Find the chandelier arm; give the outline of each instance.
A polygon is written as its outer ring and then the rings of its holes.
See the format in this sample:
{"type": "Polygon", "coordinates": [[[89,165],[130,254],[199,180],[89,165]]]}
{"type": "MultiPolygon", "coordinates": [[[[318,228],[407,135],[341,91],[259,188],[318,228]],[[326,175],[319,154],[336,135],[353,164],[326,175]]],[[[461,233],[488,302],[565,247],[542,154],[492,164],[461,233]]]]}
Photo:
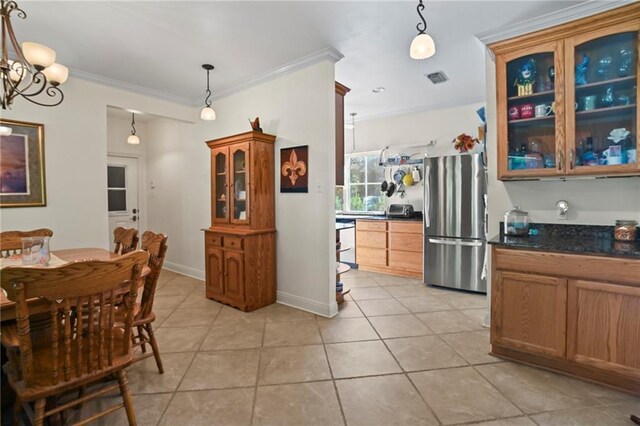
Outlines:
{"type": "MultiPolygon", "coordinates": [[[[28,62],[24,56],[22,49],[15,36],[10,17],[11,12],[18,11],[18,16],[22,19],[26,19],[26,13],[20,9],[14,1],[9,1],[6,8],[7,10],[3,14],[3,24],[6,25],[6,31],[14,51],[17,57],[18,62],[20,62],[23,67],[32,70],[33,66],[28,62]]],[[[3,57],[8,54],[4,39],[3,41],[3,57]]],[[[7,57],[2,59],[8,59],[7,57]]]]}
{"type": "Polygon", "coordinates": [[[423,5],[423,0],[420,0],[418,5],[416,9],[419,16],[422,21],[422,23],[418,23],[416,26],[416,30],[417,28],[419,34],[424,34],[427,28],[426,20],[425,19],[422,13],[422,12],[425,8],[424,3],[423,5]]]}
{"type": "MultiPolygon", "coordinates": [[[[23,80],[25,80],[24,75],[21,80],[14,85],[13,82],[11,82],[16,92],[24,97],[36,96],[40,94],[48,88],[47,84],[48,82],[45,75],[41,71],[37,71],[34,73],[29,75],[30,81],[27,85],[21,88],[19,87],[23,80]],[[34,91],[28,92],[32,87],[34,91]]],[[[48,87],[54,87],[53,85],[48,87]]]]}
{"type": "Polygon", "coordinates": [[[52,107],[60,105],[64,99],[64,94],[58,87],[54,86],[49,86],[45,92],[48,96],[53,98],[57,96],[61,96],[60,97],[59,101],[50,104],[39,102],[34,100],[29,97],[23,97],[28,101],[36,105],[46,107],[52,107]]]}

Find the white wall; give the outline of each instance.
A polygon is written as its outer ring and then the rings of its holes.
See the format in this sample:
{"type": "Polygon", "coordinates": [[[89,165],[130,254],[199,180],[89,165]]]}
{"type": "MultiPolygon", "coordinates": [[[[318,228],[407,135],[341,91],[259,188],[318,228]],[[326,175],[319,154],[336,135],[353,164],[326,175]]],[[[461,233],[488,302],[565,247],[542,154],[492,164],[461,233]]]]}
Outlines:
{"type": "Polygon", "coordinates": [[[13,208],[0,210],[1,229],[6,230],[24,230],[45,227],[50,228],[55,232],[51,242],[53,249],[77,247],[97,247],[108,248],[109,237],[108,232],[106,178],[107,150],[107,105],[136,109],[164,116],[177,117],[185,120],[197,118],[197,113],[194,109],[140,95],[77,79],[72,76],[62,88],[65,94],[65,101],[60,105],[53,108],[35,106],[22,99],[16,99],[11,110],[1,112],[4,118],[40,123],[44,125],[47,207],[13,208]]]}
{"type": "Polygon", "coordinates": [[[335,298],[335,234],[333,206],[335,178],[334,167],[335,143],[334,62],[325,61],[215,101],[217,119],[212,122],[198,122],[190,131],[189,126],[164,120],[154,120],[147,125],[148,138],[155,142],[147,147],[148,169],[148,180],[156,180],[157,190],[149,190],[149,209],[157,214],[150,215],[149,226],[169,234],[169,249],[166,265],[173,269],[197,276],[204,276],[203,233],[200,229],[210,226],[210,182],[209,150],[204,141],[250,131],[248,119],[259,116],[264,133],[276,135],[275,158],[278,163],[280,148],[301,145],[309,145],[309,178],[310,188],[308,194],[279,194],[279,172],[276,177],[276,210],[278,301],[328,316],[337,313],[335,298]]]}
{"type": "MultiPolygon", "coordinates": [[[[387,146],[391,147],[384,155],[393,155],[402,153],[410,155],[416,153],[426,154],[433,156],[458,155],[451,142],[458,134],[465,133],[478,137],[478,127],[482,124],[476,112],[484,103],[472,103],[466,105],[436,110],[359,121],[355,122],[355,137],[356,141],[355,152],[363,152],[374,151],[378,153],[387,146]],[[436,141],[434,146],[426,146],[430,141],[436,141]]],[[[412,204],[415,210],[422,211],[423,186],[422,182],[406,189],[405,199],[396,194],[389,198],[385,197],[385,204],[412,204]]],[[[350,154],[353,150],[353,133],[352,129],[345,129],[345,152],[350,154]]],[[[390,179],[397,167],[393,167],[386,170],[386,178],[390,179]]],[[[481,152],[481,148],[477,147],[473,152],[481,152]]],[[[403,166],[404,171],[408,170],[409,166],[403,166]]],[[[420,158],[421,154],[414,157],[420,158]]]]}

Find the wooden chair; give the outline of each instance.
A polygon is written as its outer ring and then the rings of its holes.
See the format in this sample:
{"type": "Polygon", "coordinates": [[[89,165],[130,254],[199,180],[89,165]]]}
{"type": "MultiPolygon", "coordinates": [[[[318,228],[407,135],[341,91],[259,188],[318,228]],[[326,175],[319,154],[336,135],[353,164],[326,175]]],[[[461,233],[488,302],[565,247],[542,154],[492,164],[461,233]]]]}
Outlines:
{"type": "Polygon", "coordinates": [[[114,252],[117,254],[122,255],[128,253],[137,249],[138,241],[139,241],[138,234],[138,230],[134,228],[128,228],[118,227],[114,229],[114,241],[115,245],[114,252]]]}
{"type": "Polygon", "coordinates": [[[136,306],[136,310],[133,325],[137,328],[134,330],[133,343],[133,347],[141,346],[142,354],[134,356],[134,362],[154,356],[160,374],[163,374],[164,370],[152,324],[155,320],[155,314],[152,309],[157,282],[161,271],[167,249],[167,236],[161,233],[157,234],[147,230],[142,236],[141,248],[149,253],[149,258],[148,265],[150,269],[150,273],[146,276],[144,288],[140,305],[136,306]],[[147,342],[151,347],[153,353],[147,353],[146,348],[147,342]]]}
{"type": "Polygon", "coordinates": [[[22,238],[29,237],[51,237],[54,231],[44,228],[29,231],[6,231],[0,233],[0,257],[8,257],[22,252],[22,238]]]}
{"type": "Polygon", "coordinates": [[[140,273],[147,262],[148,254],[140,250],[111,261],[90,261],[75,262],[54,268],[7,267],[2,270],[0,281],[9,299],[16,303],[16,324],[2,324],[2,344],[11,348],[18,341],[19,351],[8,351],[9,359],[7,366],[9,383],[16,393],[16,402],[14,408],[14,423],[18,423],[23,408],[28,407],[27,412],[32,423],[39,426],[44,424],[44,419],[119,388],[124,401],[82,421],[83,425],[124,407],[130,425],[137,424],[124,368],[132,363],[131,338],[135,304],[140,273]],[[98,382],[110,375],[117,376],[118,384],[102,388],[56,407],[46,408],[47,399],[98,382]],[[41,298],[50,302],[50,326],[48,330],[40,329],[38,336],[31,330],[28,299],[41,298]],[[121,323],[115,321],[115,304],[110,302],[119,298],[124,300],[120,308],[125,320],[121,323]],[[34,412],[29,405],[32,401],[36,407],[34,412]]]}

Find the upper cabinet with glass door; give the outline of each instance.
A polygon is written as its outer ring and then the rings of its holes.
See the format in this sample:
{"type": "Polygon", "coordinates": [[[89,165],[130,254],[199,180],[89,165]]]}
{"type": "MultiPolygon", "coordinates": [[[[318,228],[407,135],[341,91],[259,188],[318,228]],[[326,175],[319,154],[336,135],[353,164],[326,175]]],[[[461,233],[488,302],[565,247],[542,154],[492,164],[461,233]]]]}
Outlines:
{"type": "Polygon", "coordinates": [[[232,223],[249,223],[249,205],[250,191],[247,190],[250,181],[249,164],[249,143],[242,143],[230,147],[231,168],[231,172],[230,176],[233,181],[232,186],[233,190],[230,195],[232,195],[231,220],[232,223]]]}
{"type": "Polygon", "coordinates": [[[561,52],[563,45],[557,41],[540,45],[526,51],[518,51],[498,58],[498,116],[499,137],[504,143],[499,146],[498,154],[500,159],[499,176],[503,178],[525,178],[529,176],[550,176],[562,174],[562,153],[563,105],[561,101],[563,89],[557,82],[562,82],[561,52]]]}
{"type": "Polygon", "coordinates": [[[638,40],[640,28],[640,1],[597,15],[505,41],[495,43],[490,46],[496,57],[498,178],[502,180],[529,179],[543,177],[582,175],[640,175],[638,164],[638,110],[636,106],[638,95],[638,40]]]}
{"type": "Polygon", "coordinates": [[[212,150],[212,218],[214,223],[225,223],[229,221],[229,202],[228,169],[228,154],[229,150],[226,146],[221,148],[216,148],[212,150]]]}
{"type": "Polygon", "coordinates": [[[569,161],[568,174],[630,174],[638,171],[638,110],[637,105],[638,93],[638,42],[640,31],[640,22],[636,21],[628,24],[609,27],[570,38],[566,42],[566,57],[567,69],[572,71],[567,77],[567,104],[575,107],[567,111],[567,153],[569,161]]]}

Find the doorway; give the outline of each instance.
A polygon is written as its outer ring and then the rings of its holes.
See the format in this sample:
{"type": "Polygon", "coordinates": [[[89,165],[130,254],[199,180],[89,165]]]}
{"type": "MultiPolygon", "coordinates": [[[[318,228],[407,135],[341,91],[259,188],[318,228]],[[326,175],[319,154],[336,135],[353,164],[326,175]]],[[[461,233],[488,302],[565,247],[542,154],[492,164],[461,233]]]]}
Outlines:
{"type": "Polygon", "coordinates": [[[133,157],[115,156],[108,156],[107,173],[109,232],[110,249],[114,250],[113,233],[114,229],[118,227],[131,228],[139,229],[140,213],[138,202],[138,159],[133,157]]]}

